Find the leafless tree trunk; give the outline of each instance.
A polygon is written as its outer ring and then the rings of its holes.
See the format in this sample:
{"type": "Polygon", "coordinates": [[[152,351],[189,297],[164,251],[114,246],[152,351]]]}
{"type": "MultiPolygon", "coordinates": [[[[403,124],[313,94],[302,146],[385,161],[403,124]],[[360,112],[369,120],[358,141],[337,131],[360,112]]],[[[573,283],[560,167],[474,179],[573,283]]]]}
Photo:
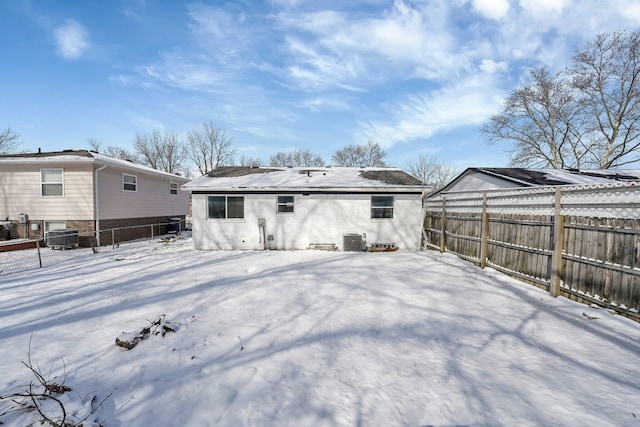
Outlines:
{"type": "Polygon", "coordinates": [[[332,157],[332,161],[335,166],[352,167],[385,167],[386,165],[384,158],[387,156],[385,152],[376,141],[369,140],[366,145],[350,145],[336,152],[332,157]]]}
{"type": "Polygon", "coordinates": [[[20,135],[12,130],[10,127],[0,131],[0,154],[4,154],[13,153],[19,151],[20,143],[19,141],[20,135]]]}
{"type": "Polygon", "coordinates": [[[295,150],[288,153],[284,152],[280,152],[270,157],[270,165],[284,167],[290,166],[295,167],[320,167],[325,165],[325,163],[321,156],[316,154],[311,153],[308,149],[303,150],[295,150]]]}
{"type": "Polygon", "coordinates": [[[582,105],[592,116],[593,122],[589,130],[594,143],[595,161],[598,167],[605,169],[624,165],[640,160],[640,61],[640,32],[621,32],[598,35],[581,50],[577,51],[573,58],[573,66],[567,71],[574,85],[583,95],[582,105]]]}
{"type": "Polygon", "coordinates": [[[188,172],[186,166],[187,152],[185,146],[176,133],[167,133],[163,134],[158,131],[153,131],[152,135],[143,135],[137,134],[134,143],[134,149],[141,158],[142,162],[155,169],[174,174],[184,174],[188,172]]]}
{"type": "Polygon", "coordinates": [[[90,149],[98,153],[103,154],[110,157],[129,161],[137,163],[142,163],[136,154],[126,149],[121,147],[108,145],[103,147],[103,142],[95,138],[90,138],[86,141],[89,145],[90,149]]]}
{"type": "Polygon", "coordinates": [[[606,169],[621,166],[640,161],[640,33],[623,31],[609,34],[601,34],[574,54],[572,66],[556,76],[551,76],[545,68],[531,72],[531,83],[516,90],[508,97],[501,111],[480,128],[489,142],[506,139],[514,142],[510,155],[510,163],[515,166],[534,166],[560,168],[569,167],[594,167],[606,169]]]}
{"type": "Polygon", "coordinates": [[[414,161],[408,162],[407,167],[408,173],[426,185],[430,185],[435,192],[440,189],[450,182],[459,173],[452,165],[439,162],[434,156],[429,156],[422,154],[414,161]]]}
{"type": "Polygon", "coordinates": [[[240,157],[238,165],[242,166],[251,167],[256,167],[263,166],[264,163],[262,159],[245,156],[244,155],[240,157]]]}
{"type": "Polygon", "coordinates": [[[202,126],[191,131],[188,136],[189,147],[188,148],[189,156],[194,163],[198,168],[200,174],[204,175],[221,165],[225,165],[232,164],[237,149],[233,147],[233,140],[221,129],[216,127],[211,123],[205,123],[202,126]]]}
{"type": "Polygon", "coordinates": [[[501,112],[491,117],[488,123],[482,126],[480,130],[490,143],[502,140],[511,140],[514,144],[510,152],[510,164],[514,166],[527,167],[549,167],[554,168],[581,167],[584,158],[591,153],[591,147],[583,142],[584,126],[584,118],[576,104],[572,89],[560,76],[552,76],[546,68],[531,71],[531,83],[516,90],[507,98],[501,112]]]}

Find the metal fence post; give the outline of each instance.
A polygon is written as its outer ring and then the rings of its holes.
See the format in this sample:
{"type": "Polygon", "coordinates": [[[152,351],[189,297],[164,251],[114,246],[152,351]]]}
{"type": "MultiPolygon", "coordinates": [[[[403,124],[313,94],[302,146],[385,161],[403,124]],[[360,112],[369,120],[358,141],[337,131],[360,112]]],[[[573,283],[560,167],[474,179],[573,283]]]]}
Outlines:
{"type": "Polygon", "coordinates": [[[39,267],[42,268],[42,261],[40,247],[39,243],[39,239],[36,238],[36,243],[37,251],[39,262],[39,267]]]}
{"type": "Polygon", "coordinates": [[[112,229],[112,250],[115,250],[115,229],[112,229]]]}

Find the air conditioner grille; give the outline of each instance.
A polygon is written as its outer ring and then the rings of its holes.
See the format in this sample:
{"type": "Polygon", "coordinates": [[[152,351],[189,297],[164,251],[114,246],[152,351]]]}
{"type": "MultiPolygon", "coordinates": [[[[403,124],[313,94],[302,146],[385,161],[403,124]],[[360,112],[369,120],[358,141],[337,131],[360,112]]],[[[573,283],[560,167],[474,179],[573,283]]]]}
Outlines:
{"type": "Polygon", "coordinates": [[[363,251],[364,249],[363,236],[360,234],[344,234],[343,237],[343,251],[363,251]]]}
{"type": "Polygon", "coordinates": [[[46,241],[46,245],[51,248],[58,249],[69,249],[78,247],[79,239],[78,230],[74,229],[67,228],[63,229],[52,230],[47,232],[46,241]]]}

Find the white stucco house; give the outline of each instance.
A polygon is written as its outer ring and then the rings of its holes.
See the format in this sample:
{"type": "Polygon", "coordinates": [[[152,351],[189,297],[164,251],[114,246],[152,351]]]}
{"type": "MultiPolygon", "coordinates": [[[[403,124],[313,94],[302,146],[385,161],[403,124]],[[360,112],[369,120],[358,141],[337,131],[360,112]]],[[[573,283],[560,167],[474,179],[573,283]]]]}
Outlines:
{"type": "MultiPolygon", "coordinates": [[[[0,238],[29,238],[42,237],[50,230],[69,228],[77,230],[81,236],[95,236],[96,231],[165,222],[172,217],[183,217],[189,213],[189,195],[179,190],[189,179],[124,160],[108,157],[95,152],[83,150],[65,150],[57,152],[0,155],[0,225],[4,230],[0,238]]],[[[130,228],[131,238],[135,237],[135,228],[130,228]]],[[[120,240],[126,240],[127,236],[121,235],[120,240]]]]}
{"type": "Polygon", "coordinates": [[[334,248],[340,250],[360,250],[365,247],[413,250],[419,249],[423,222],[422,198],[430,189],[398,168],[306,167],[219,167],[208,174],[183,185],[182,189],[191,193],[193,242],[196,249],[209,250],[221,250],[244,249],[248,250],[283,249],[334,248]]]}

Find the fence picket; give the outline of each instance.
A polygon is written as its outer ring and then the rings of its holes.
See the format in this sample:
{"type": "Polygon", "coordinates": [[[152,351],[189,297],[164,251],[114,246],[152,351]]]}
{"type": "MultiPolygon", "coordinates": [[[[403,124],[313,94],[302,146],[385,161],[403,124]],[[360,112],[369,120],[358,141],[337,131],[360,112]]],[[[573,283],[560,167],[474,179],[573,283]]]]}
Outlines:
{"type": "Polygon", "coordinates": [[[433,207],[426,210],[425,224],[430,224],[431,229],[441,228],[442,233],[427,233],[432,247],[442,244],[442,251],[451,250],[481,265],[491,265],[506,272],[513,272],[514,277],[529,279],[537,284],[552,280],[551,271],[554,264],[561,281],[560,292],[577,300],[595,302],[609,307],[640,321],[640,218],[640,214],[634,213],[639,208],[640,187],[621,187],[611,190],[613,195],[631,193],[631,197],[620,197],[619,202],[611,202],[609,193],[602,204],[594,202],[589,189],[577,188],[562,191],[574,192],[570,198],[562,199],[562,193],[558,188],[556,195],[563,202],[557,206],[562,215],[551,216],[547,207],[551,190],[504,190],[505,196],[497,192],[485,196],[484,208],[482,194],[458,196],[459,203],[453,195],[447,199],[447,213],[452,217],[446,222],[437,222],[438,214],[444,213],[443,204],[431,202],[433,207]],[[565,249],[552,260],[551,251],[558,244],[565,249]],[[622,216],[618,218],[602,214],[605,209],[613,209],[622,216]],[[439,241],[446,233],[456,234],[447,241],[439,241]],[[559,243],[552,238],[558,231],[562,239],[559,243]],[[522,202],[517,198],[527,196],[527,202],[522,202]],[[582,193],[586,194],[585,202],[581,202],[582,193]],[[527,209],[540,212],[522,213],[527,209]],[[563,211],[571,211],[568,216],[563,211]]]}

